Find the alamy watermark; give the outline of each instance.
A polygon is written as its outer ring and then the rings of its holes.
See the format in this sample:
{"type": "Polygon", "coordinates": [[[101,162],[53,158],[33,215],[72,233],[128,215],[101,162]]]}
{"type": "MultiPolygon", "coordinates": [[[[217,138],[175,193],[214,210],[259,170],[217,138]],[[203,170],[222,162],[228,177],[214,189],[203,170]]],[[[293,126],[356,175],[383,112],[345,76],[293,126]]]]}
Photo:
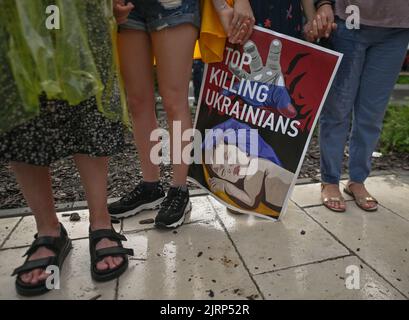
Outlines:
{"type": "Polygon", "coordinates": [[[350,265],[346,267],[345,273],[347,276],[345,279],[345,285],[347,289],[352,290],[360,290],[360,267],[356,265],[350,265]]]}
{"type": "Polygon", "coordinates": [[[61,28],[60,23],[60,10],[58,6],[54,5],[49,5],[51,6],[47,6],[46,10],[47,18],[45,22],[45,25],[48,30],[58,30],[61,28]]]}
{"type": "Polygon", "coordinates": [[[46,273],[49,274],[50,274],[46,280],[45,284],[47,289],[50,290],[58,290],[61,288],[60,283],[60,270],[58,266],[54,265],[49,265],[46,269],[46,273]]]}
{"type": "Polygon", "coordinates": [[[360,10],[359,6],[355,5],[350,5],[346,7],[346,11],[345,12],[348,16],[346,19],[346,25],[347,29],[351,30],[356,29],[360,29],[360,10]]]}
{"type": "Polygon", "coordinates": [[[249,158],[259,158],[259,143],[262,138],[257,129],[249,128],[228,129],[224,130],[220,128],[206,129],[203,137],[199,130],[189,129],[181,131],[181,121],[174,121],[171,125],[172,130],[168,131],[161,128],[153,130],[150,135],[150,142],[155,144],[150,151],[150,160],[154,165],[165,164],[186,164],[233,165],[240,165],[240,172],[237,174],[253,174],[258,171],[256,166],[248,167],[249,158]]]}

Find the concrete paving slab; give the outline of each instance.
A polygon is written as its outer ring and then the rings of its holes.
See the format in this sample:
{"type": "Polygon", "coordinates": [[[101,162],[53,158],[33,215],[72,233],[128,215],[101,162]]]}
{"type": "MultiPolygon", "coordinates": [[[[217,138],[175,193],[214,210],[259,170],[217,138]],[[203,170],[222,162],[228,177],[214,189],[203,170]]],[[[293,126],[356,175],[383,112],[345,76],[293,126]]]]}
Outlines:
{"type": "Polygon", "coordinates": [[[409,221],[409,183],[405,182],[406,178],[401,179],[397,176],[393,175],[389,175],[387,176],[371,177],[367,179],[366,186],[369,192],[379,201],[381,205],[391,210],[400,215],[409,221]]]}
{"type": "Polygon", "coordinates": [[[356,257],[351,256],[333,260],[301,266],[266,274],[255,276],[255,279],[264,295],[267,299],[313,300],[311,299],[326,300],[334,299],[337,300],[381,300],[406,299],[401,294],[365,265],[356,257]],[[356,280],[357,287],[349,286],[353,284],[352,276],[357,276],[356,280]],[[353,269],[347,270],[348,266],[353,269]]]}
{"type": "Polygon", "coordinates": [[[408,270],[409,260],[409,222],[385,209],[381,207],[377,212],[368,213],[361,210],[353,203],[350,203],[347,213],[339,214],[333,213],[323,207],[317,207],[306,209],[306,211],[341,242],[362,259],[376,270],[395,287],[399,289],[405,296],[409,296],[409,274],[408,270]]]}
{"type": "Polygon", "coordinates": [[[130,271],[120,279],[119,284],[118,299],[232,299],[261,298],[257,290],[230,241],[219,223],[215,221],[208,221],[181,226],[176,232],[152,230],[127,235],[131,243],[139,242],[142,248],[137,248],[136,252],[145,252],[146,261],[130,260],[130,271]]]}
{"type": "Polygon", "coordinates": [[[2,247],[3,243],[10,234],[11,233],[13,229],[21,218],[6,218],[4,219],[0,219],[0,248],[2,247]]]}
{"type": "Polygon", "coordinates": [[[343,256],[349,254],[348,250],[337,242],[334,238],[293,204],[290,204],[288,211],[282,220],[278,222],[268,221],[268,220],[247,215],[237,215],[226,212],[225,207],[214,200],[212,200],[219,217],[226,228],[230,236],[248,267],[251,273],[255,274],[298,265],[335,257],[343,256]]]}

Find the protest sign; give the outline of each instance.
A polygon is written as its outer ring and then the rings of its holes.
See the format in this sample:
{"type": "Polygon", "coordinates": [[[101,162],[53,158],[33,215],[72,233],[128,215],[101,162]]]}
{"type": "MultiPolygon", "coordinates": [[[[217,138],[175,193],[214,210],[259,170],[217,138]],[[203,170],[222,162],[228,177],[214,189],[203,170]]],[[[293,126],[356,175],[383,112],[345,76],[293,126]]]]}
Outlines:
{"type": "Polygon", "coordinates": [[[256,27],[251,39],[242,46],[226,45],[223,62],[206,65],[203,80],[195,122],[195,128],[200,132],[202,139],[199,151],[195,148],[195,158],[201,159],[190,166],[189,179],[210,191],[213,196],[234,211],[254,214],[277,220],[286,209],[319,115],[343,55],[324,48],[262,28],[256,27]]]}

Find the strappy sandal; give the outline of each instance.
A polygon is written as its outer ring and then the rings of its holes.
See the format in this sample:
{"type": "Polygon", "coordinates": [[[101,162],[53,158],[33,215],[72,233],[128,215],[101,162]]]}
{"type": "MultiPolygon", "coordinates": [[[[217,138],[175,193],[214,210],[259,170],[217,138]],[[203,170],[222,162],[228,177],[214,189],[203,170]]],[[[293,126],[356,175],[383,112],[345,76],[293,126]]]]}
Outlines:
{"type": "Polygon", "coordinates": [[[60,236],[58,237],[45,236],[39,237],[36,233],[35,239],[23,257],[28,256],[23,264],[23,265],[14,270],[12,276],[17,275],[15,284],[17,293],[23,296],[34,296],[44,294],[51,290],[51,288],[47,288],[46,284],[46,280],[40,282],[35,285],[23,282],[21,279],[21,275],[35,269],[45,269],[51,265],[56,266],[61,270],[65,259],[72,248],[72,244],[65,228],[60,223],[60,236]],[[41,247],[44,247],[54,252],[56,256],[52,256],[40,259],[29,261],[30,256],[41,247]]]}
{"type": "Polygon", "coordinates": [[[353,182],[349,182],[345,188],[344,187],[344,192],[352,197],[359,208],[367,212],[373,212],[378,210],[378,202],[375,198],[371,196],[367,197],[356,197],[354,193],[350,190],[350,186],[353,184],[357,184],[353,182]],[[364,205],[369,203],[370,202],[376,203],[375,204],[375,206],[371,208],[365,207],[364,205]]]}
{"type": "Polygon", "coordinates": [[[123,235],[118,233],[112,228],[110,229],[104,229],[92,231],[89,231],[89,244],[91,259],[91,272],[92,278],[96,281],[100,282],[104,282],[112,280],[122,275],[126,270],[128,266],[128,255],[133,257],[134,253],[133,250],[129,249],[123,248],[121,241],[128,241],[123,235]],[[108,256],[112,256],[113,257],[118,256],[123,258],[123,262],[117,267],[113,269],[103,270],[98,270],[96,264],[108,256]],[[100,249],[96,249],[97,242],[105,238],[117,242],[118,246],[100,249]]]}
{"type": "Polygon", "coordinates": [[[345,203],[345,199],[341,196],[342,197],[323,197],[323,194],[322,194],[326,185],[327,184],[322,183],[321,186],[321,199],[324,206],[330,210],[334,212],[345,212],[346,210],[346,208],[337,208],[329,205],[330,202],[338,202],[339,204],[343,202],[344,203],[345,203]]]}

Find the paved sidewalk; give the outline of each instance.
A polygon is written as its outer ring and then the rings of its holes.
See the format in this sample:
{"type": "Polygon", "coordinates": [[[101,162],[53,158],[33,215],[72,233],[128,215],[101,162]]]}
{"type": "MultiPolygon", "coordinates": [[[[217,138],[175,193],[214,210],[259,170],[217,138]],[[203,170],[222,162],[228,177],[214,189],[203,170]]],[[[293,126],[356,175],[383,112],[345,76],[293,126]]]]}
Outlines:
{"type": "MultiPolygon", "coordinates": [[[[378,213],[364,213],[348,198],[348,213],[338,214],[329,211],[320,204],[320,184],[297,185],[289,211],[279,223],[244,215],[239,216],[228,213],[224,207],[208,196],[192,197],[193,210],[186,224],[176,231],[158,231],[150,225],[142,225],[140,221],[154,216],[155,212],[145,212],[135,217],[125,220],[115,227],[125,234],[129,240],[126,246],[135,248],[135,255],[130,262],[130,269],[118,280],[103,284],[92,282],[89,272],[88,236],[87,210],[78,211],[82,220],[78,222],[69,222],[69,218],[59,214],[73,241],[74,248],[68,257],[62,272],[62,288],[46,294],[42,299],[376,299],[409,299],[409,180],[408,176],[387,175],[369,178],[367,187],[381,203],[378,213]],[[346,272],[348,265],[359,270],[360,289],[346,289],[349,276],[346,272]]],[[[14,289],[14,279],[10,277],[13,268],[23,261],[21,257],[36,231],[33,216],[0,219],[0,299],[18,299],[14,289]]]]}
{"type": "Polygon", "coordinates": [[[398,105],[404,105],[408,106],[409,102],[409,85],[407,84],[396,84],[391,96],[390,101],[391,104],[398,105]]]}

